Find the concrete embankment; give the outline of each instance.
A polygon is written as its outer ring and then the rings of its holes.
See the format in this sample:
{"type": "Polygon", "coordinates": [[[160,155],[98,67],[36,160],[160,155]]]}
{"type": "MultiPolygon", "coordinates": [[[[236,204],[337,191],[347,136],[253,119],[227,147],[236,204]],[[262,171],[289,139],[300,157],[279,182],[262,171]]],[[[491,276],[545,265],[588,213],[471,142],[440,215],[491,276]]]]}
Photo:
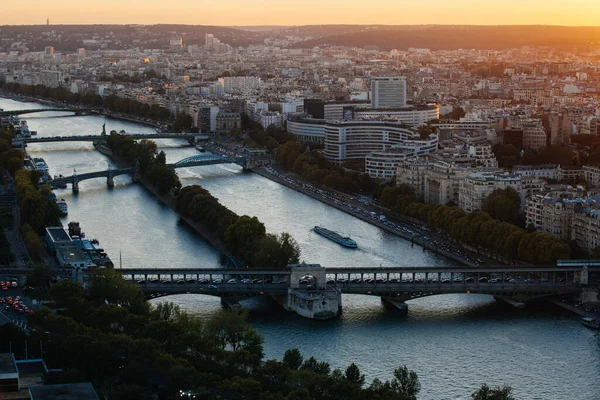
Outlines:
{"type": "MultiPolygon", "coordinates": [[[[145,189],[151,193],[164,204],[166,205],[179,215],[180,219],[193,229],[206,241],[221,253],[226,254],[225,247],[218,235],[201,223],[196,223],[191,219],[181,215],[176,208],[176,198],[173,194],[161,195],[153,186],[143,180],[139,182],[145,189]]],[[[125,161],[114,155],[112,151],[107,147],[101,144],[96,144],[94,146],[98,151],[110,158],[121,167],[128,167],[129,165],[125,161]]]]}

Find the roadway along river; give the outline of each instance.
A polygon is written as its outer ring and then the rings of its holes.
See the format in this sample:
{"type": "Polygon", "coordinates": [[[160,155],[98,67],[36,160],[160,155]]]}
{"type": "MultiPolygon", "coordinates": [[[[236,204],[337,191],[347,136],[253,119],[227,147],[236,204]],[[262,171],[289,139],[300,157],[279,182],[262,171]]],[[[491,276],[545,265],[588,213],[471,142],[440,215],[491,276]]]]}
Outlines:
{"type": "MultiPolygon", "coordinates": [[[[355,361],[369,379],[376,377],[387,379],[396,366],[405,364],[418,372],[423,387],[420,399],[466,399],[473,390],[485,382],[491,385],[507,384],[513,386],[519,399],[597,399],[600,392],[600,342],[598,335],[582,326],[577,317],[554,308],[531,307],[525,310],[517,310],[497,303],[490,297],[464,294],[429,297],[409,302],[409,312],[406,317],[385,309],[379,299],[362,296],[343,296],[343,317],[337,320],[324,322],[306,320],[285,312],[267,299],[248,301],[247,305],[252,311],[251,322],[265,337],[265,353],[268,358],[281,358],[286,348],[298,347],[305,356],[314,356],[340,369],[355,361]]],[[[301,246],[303,260],[328,266],[437,265],[449,262],[361,221],[285,187],[253,174],[243,174],[235,164],[177,170],[184,185],[201,184],[238,214],[256,215],[271,232],[289,231],[301,246]],[[308,231],[316,223],[350,235],[361,248],[356,251],[346,250],[308,231]]],[[[122,251],[123,268],[142,266],[171,267],[218,266],[218,253],[178,220],[177,216],[127,177],[117,177],[115,189],[107,189],[102,179],[80,183],[80,194],[74,197],[69,189],[56,191],[58,196],[67,200],[70,216],[64,221],[78,220],[89,237],[96,237],[117,264],[122,251]]],[[[75,168],[82,173],[106,168],[112,163],[87,143],[31,144],[28,152],[46,159],[52,174],[71,174],[75,168]]],[[[100,133],[104,121],[109,131],[150,132],[152,128],[96,116],[53,118],[54,113],[23,116],[40,137],[100,133]]],[[[182,295],[166,298],[195,313],[205,316],[220,308],[218,299],[204,296],[182,295]]],[[[159,144],[170,162],[198,153],[183,141],[161,140],[159,144]]],[[[40,107],[35,103],[20,103],[0,98],[0,108],[15,109],[40,107]]]]}

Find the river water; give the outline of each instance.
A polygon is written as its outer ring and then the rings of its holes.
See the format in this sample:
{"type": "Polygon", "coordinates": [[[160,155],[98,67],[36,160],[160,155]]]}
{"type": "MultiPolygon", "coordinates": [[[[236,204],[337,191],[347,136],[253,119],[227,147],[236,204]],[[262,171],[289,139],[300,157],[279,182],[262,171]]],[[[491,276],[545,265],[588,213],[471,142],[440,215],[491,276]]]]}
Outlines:
{"type": "MultiPolygon", "coordinates": [[[[343,316],[333,321],[311,321],[286,312],[267,299],[246,301],[244,305],[251,310],[251,322],[264,337],[266,357],[280,359],[287,348],[298,347],[306,357],[313,356],[342,369],[354,361],[369,378],[389,379],[395,366],[406,365],[418,373],[422,384],[421,399],[465,399],[483,383],[513,386],[518,399],[600,399],[600,340],[598,334],[583,327],[576,316],[550,307],[534,306],[519,310],[497,303],[489,296],[464,294],[436,296],[410,301],[406,317],[385,308],[377,297],[343,295],[343,316]]],[[[178,169],[183,185],[200,184],[236,213],[257,216],[271,233],[290,232],[300,244],[302,260],[327,266],[359,266],[442,265],[450,262],[357,219],[255,174],[245,173],[236,164],[178,169]],[[359,243],[360,250],[346,250],[311,232],[309,228],[318,224],[348,234],[359,243]]],[[[74,196],[69,189],[55,191],[68,202],[69,214],[65,221],[79,221],[87,236],[97,238],[118,266],[121,253],[123,268],[142,267],[218,267],[218,253],[178,219],[176,215],[128,177],[115,177],[115,188],[108,189],[103,179],[80,182],[80,193],[74,196]]],[[[42,113],[22,116],[39,136],[67,136],[100,133],[104,122],[108,131],[152,132],[153,128],[98,116],[66,117],[60,113],[42,113]]],[[[107,168],[112,163],[86,142],[30,144],[29,154],[45,158],[52,175],[90,172],[107,168]]],[[[219,299],[200,295],[181,295],[164,298],[204,317],[220,308],[219,299]]],[[[183,140],[158,140],[158,145],[167,155],[169,163],[198,153],[183,140]]],[[[40,104],[0,99],[0,109],[39,108],[40,104]]]]}

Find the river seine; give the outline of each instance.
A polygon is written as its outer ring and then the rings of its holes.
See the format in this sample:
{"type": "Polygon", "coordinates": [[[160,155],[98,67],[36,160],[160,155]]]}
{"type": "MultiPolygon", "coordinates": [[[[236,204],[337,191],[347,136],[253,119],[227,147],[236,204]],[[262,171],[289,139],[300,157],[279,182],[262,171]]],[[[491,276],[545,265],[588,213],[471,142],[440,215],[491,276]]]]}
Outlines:
{"type": "MultiPolygon", "coordinates": [[[[244,305],[251,310],[251,323],[264,336],[266,357],[280,359],[287,348],[298,347],[306,357],[312,356],[342,369],[354,361],[369,378],[389,379],[395,366],[406,365],[418,373],[422,386],[421,399],[466,399],[483,383],[513,386],[517,399],[600,399],[600,336],[579,324],[579,317],[548,306],[532,306],[522,311],[496,302],[489,296],[464,294],[436,296],[410,301],[406,317],[385,308],[377,297],[343,295],[343,314],[339,319],[325,322],[307,320],[284,311],[267,299],[246,301],[244,305]]],[[[300,244],[302,260],[327,266],[359,266],[442,265],[450,262],[366,223],[276,183],[251,173],[243,173],[236,164],[178,169],[183,185],[200,184],[236,213],[257,216],[271,233],[290,232],[300,244]],[[359,243],[359,251],[347,250],[311,232],[310,228],[318,224],[348,234],[359,243]]],[[[97,238],[118,266],[122,253],[122,267],[218,267],[219,254],[179,219],[177,215],[128,177],[115,177],[115,188],[108,189],[103,179],[80,182],[80,193],[74,196],[69,188],[55,192],[68,203],[69,215],[64,221],[79,221],[87,236],[97,238]]],[[[54,112],[22,116],[40,137],[100,134],[104,122],[108,131],[152,132],[154,128],[98,116],[70,117],[54,112]]],[[[109,159],[96,151],[89,142],[30,144],[27,151],[33,156],[45,158],[52,175],[91,172],[114,166],[109,159]]],[[[180,295],[160,299],[177,303],[184,309],[203,317],[221,308],[218,298],[199,295],[180,295]]],[[[171,163],[198,153],[183,140],[158,140],[158,144],[171,163]]],[[[0,108],[7,110],[41,108],[41,104],[0,99],[0,108]]]]}

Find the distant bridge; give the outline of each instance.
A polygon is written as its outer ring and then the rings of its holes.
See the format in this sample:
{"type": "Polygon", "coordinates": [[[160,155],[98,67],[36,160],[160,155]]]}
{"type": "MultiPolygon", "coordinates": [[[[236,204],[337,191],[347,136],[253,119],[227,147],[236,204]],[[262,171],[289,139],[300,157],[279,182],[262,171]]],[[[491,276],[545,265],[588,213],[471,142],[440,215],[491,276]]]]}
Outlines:
{"type": "MultiPolygon", "coordinates": [[[[79,136],[69,136],[47,137],[39,137],[17,138],[12,141],[16,144],[23,143],[25,144],[34,143],[70,142],[79,142],[83,141],[96,142],[100,142],[107,141],[110,135],[81,135],[79,136]]],[[[195,141],[202,140],[209,138],[205,135],[188,133],[125,133],[121,135],[137,139],[183,139],[195,141]]]]}
{"type": "Polygon", "coordinates": [[[29,114],[43,112],[74,112],[75,114],[92,113],[99,113],[105,110],[102,108],[38,108],[36,109],[10,110],[6,110],[0,111],[0,117],[7,116],[11,116],[29,114]]]}
{"type": "MultiPolygon", "coordinates": [[[[133,176],[135,181],[140,179],[140,171],[135,167],[111,169],[106,170],[80,174],[74,173],[72,176],[53,179],[49,182],[54,189],[71,183],[74,192],[78,192],[79,188],[79,182],[86,180],[99,178],[103,177],[107,179],[107,186],[114,186],[114,177],[128,174],[133,176]]],[[[209,153],[205,153],[189,157],[181,160],[175,163],[168,163],[167,166],[172,169],[201,166],[224,164],[237,164],[241,166],[245,169],[248,167],[246,158],[242,157],[231,158],[219,155],[209,153]]]]}

